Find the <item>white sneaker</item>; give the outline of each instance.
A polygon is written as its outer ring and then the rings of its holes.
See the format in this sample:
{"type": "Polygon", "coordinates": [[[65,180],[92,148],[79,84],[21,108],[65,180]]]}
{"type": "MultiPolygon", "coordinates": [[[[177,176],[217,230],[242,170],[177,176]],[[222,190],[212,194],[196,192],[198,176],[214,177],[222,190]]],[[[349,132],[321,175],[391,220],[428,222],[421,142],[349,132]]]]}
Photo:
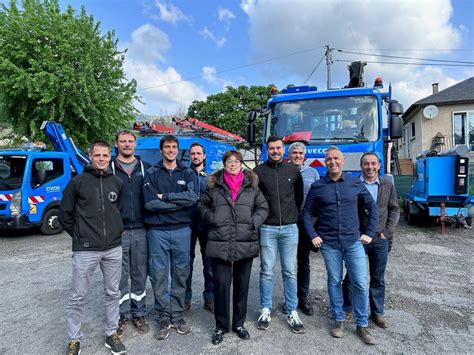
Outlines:
{"type": "Polygon", "coordinates": [[[268,308],[262,308],[261,313],[258,319],[256,327],[261,330],[266,330],[269,328],[269,324],[271,320],[271,310],[268,308]]]}
{"type": "Polygon", "coordinates": [[[305,333],[305,330],[302,322],[297,312],[298,311],[292,311],[290,315],[288,315],[288,324],[289,324],[292,331],[297,334],[301,334],[305,333]]]}

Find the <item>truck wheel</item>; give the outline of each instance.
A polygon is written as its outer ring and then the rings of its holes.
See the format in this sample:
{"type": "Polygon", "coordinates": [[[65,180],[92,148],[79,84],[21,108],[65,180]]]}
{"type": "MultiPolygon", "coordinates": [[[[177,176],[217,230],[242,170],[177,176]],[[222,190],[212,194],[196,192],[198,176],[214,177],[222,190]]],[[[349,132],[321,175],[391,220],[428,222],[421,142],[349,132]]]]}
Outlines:
{"type": "Polygon", "coordinates": [[[63,230],[58,218],[58,209],[50,209],[45,215],[42,224],[40,228],[41,232],[46,235],[51,235],[59,233],[63,230]]]}

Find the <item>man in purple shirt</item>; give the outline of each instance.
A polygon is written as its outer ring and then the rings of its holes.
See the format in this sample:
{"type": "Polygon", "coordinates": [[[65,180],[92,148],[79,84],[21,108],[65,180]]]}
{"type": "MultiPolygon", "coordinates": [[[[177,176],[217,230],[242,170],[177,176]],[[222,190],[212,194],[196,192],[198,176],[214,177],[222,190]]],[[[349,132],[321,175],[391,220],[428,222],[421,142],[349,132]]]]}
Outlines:
{"type": "Polygon", "coordinates": [[[368,331],[368,303],[367,266],[363,244],[369,244],[376,233],[378,214],[376,203],[359,178],[348,174],[343,174],[343,168],[345,161],[342,153],[338,147],[329,147],[326,152],[325,161],[327,169],[327,175],[313,183],[306,200],[303,217],[305,228],[314,246],[320,248],[324,259],[328,277],[327,285],[332,314],[335,321],[335,325],[331,332],[332,337],[340,338],[346,335],[344,327],[345,315],[343,308],[342,277],[344,263],[348,271],[353,287],[353,304],[356,321],[357,333],[363,342],[367,344],[375,344],[375,339],[368,331]],[[367,223],[361,233],[359,229],[358,204],[360,200],[367,212],[367,223]],[[317,221],[313,225],[313,216],[317,216],[317,221]]]}

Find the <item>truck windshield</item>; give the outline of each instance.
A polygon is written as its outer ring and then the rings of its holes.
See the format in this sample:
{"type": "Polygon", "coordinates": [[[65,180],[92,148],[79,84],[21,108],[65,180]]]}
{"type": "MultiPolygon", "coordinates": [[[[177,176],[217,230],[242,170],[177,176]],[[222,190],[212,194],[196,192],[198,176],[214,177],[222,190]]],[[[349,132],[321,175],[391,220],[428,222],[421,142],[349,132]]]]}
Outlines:
{"type": "Polygon", "coordinates": [[[10,190],[19,189],[22,185],[25,167],[27,161],[26,156],[5,156],[0,155],[0,190],[10,190]]]}
{"type": "Polygon", "coordinates": [[[323,98],[289,101],[276,103],[272,110],[271,117],[271,133],[283,137],[284,142],[299,141],[304,141],[311,145],[341,143],[377,141],[379,134],[379,124],[377,99],[372,96],[356,96],[352,97],[323,98]]]}

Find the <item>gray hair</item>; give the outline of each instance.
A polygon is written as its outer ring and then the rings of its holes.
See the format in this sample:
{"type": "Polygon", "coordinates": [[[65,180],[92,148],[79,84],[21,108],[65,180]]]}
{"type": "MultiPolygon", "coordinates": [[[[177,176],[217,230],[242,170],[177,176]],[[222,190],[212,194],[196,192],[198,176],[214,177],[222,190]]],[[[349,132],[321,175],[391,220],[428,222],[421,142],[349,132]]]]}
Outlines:
{"type": "Polygon", "coordinates": [[[306,155],[306,147],[304,143],[300,142],[295,142],[291,144],[288,149],[288,153],[291,154],[293,150],[302,150],[306,155]]]}
{"type": "Polygon", "coordinates": [[[327,157],[328,152],[334,150],[341,152],[342,155],[342,152],[340,148],[336,146],[331,146],[327,148],[325,153],[325,157],[327,157]]]}

